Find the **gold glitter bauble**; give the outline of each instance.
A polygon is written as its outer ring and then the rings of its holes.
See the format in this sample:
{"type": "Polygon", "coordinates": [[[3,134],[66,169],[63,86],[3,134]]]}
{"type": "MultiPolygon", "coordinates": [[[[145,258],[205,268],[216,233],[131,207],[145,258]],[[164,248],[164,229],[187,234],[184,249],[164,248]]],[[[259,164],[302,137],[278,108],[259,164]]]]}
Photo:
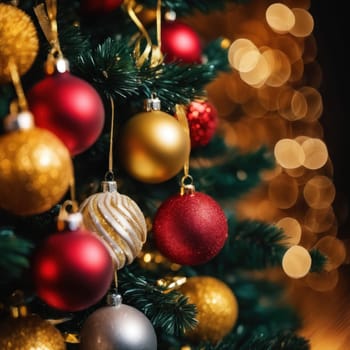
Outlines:
{"type": "Polygon", "coordinates": [[[21,130],[9,132],[0,136],[0,207],[17,215],[32,215],[41,213],[48,210],[61,200],[67,191],[73,177],[73,167],[69,152],[62,142],[52,133],[44,129],[36,128],[25,130],[21,130]]]}
{"type": "Polygon", "coordinates": [[[12,59],[17,68],[18,72],[20,76],[26,73],[32,65],[37,55],[39,47],[39,42],[36,29],[30,17],[22,10],[14,6],[6,4],[0,3],[0,83],[11,82],[11,77],[9,69],[9,60],[12,59]]]}
{"type": "Polygon", "coordinates": [[[30,315],[30,316],[8,319],[0,324],[0,349],[3,350],[65,350],[66,348],[65,342],[63,337],[57,328],[56,328],[48,322],[35,315],[30,315]]]}
{"type": "Polygon", "coordinates": [[[96,233],[105,242],[111,253],[116,269],[120,269],[126,265],[130,264],[140,253],[147,237],[147,227],[145,218],[141,210],[135,202],[129,197],[117,192],[117,185],[115,181],[103,181],[103,192],[97,193],[90,196],[80,205],[80,212],[82,213],[84,226],[91,231],[96,233]]]}
{"type": "Polygon", "coordinates": [[[198,276],[188,278],[186,283],[180,287],[180,291],[188,298],[190,303],[195,304],[197,308],[197,318],[198,324],[194,329],[185,334],[188,338],[199,342],[206,340],[214,344],[219,341],[233,329],[238,317],[238,303],[236,298],[231,289],[222,281],[212,277],[206,276],[198,276]]]}
{"type": "Polygon", "coordinates": [[[153,110],[148,112],[142,112],[132,117],[126,124],[122,131],[120,143],[121,159],[125,168],[129,174],[141,182],[150,183],[159,183],[168,180],[176,175],[180,172],[189,156],[190,148],[190,139],[186,133],[184,127],[180,124],[176,118],[164,112],[157,110],[153,110]]]}

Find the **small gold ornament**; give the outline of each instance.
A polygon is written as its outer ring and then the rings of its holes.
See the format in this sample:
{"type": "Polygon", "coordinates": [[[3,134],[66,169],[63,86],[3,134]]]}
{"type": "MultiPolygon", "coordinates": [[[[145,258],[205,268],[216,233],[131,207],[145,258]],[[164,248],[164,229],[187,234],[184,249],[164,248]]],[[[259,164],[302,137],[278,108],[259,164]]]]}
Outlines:
{"type": "Polygon", "coordinates": [[[194,329],[185,334],[190,339],[197,341],[207,340],[214,344],[218,342],[232,330],[238,318],[238,305],[237,300],[231,289],[222,281],[212,277],[206,276],[198,276],[188,278],[186,283],[180,287],[180,291],[188,298],[190,303],[195,304],[197,308],[197,316],[198,324],[194,329]]]}
{"type": "Polygon", "coordinates": [[[60,332],[52,324],[47,321],[42,319],[38,316],[33,314],[23,317],[7,319],[0,324],[0,350],[37,350],[41,349],[50,350],[65,350],[66,347],[64,339],[60,332]]]}
{"type": "Polygon", "coordinates": [[[158,99],[151,99],[146,101],[148,104],[145,112],[138,113],[129,120],[123,128],[120,141],[121,159],[125,168],[129,174],[139,181],[147,183],[160,183],[168,180],[176,175],[180,172],[188,158],[190,150],[190,140],[183,127],[176,118],[160,110],[160,103],[158,99]]]}
{"type": "Polygon", "coordinates": [[[116,269],[120,269],[126,265],[130,264],[140,253],[147,237],[147,227],[145,218],[141,210],[135,202],[128,196],[121,194],[117,191],[117,183],[114,181],[102,181],[103,192],[97,193],[90,196],[81,204],[80,211],[83,216],[83,222],[86,228],[100,236],[110,250],[116,269]]]}
{"type": "MultiPolygon", "coordinates": [[[[72,182],[73,176],[73,166],[68,149],[64,145],[56,136],[47,130],[34,127],[30,127],[25,129],[20,129],[8,132],[0,136],[0,207],[17,215],[32,215],[41,213],[48,210],[61,200],[67,191],[72,182]]],[[[30,112],[22,112],[22,114],[31,116],[30,112]]]]}
{"type": "Polygon", "coordinates": [[[36,29],[31,19],[23,10],[11,5],[0,3],[0,83],[11,82],[11,77],[9,67],[9,61],[12,60],[17,69],[20,76],[26,73],[32,65],[37,55],[39,47],[39,42],[36,29]]]}

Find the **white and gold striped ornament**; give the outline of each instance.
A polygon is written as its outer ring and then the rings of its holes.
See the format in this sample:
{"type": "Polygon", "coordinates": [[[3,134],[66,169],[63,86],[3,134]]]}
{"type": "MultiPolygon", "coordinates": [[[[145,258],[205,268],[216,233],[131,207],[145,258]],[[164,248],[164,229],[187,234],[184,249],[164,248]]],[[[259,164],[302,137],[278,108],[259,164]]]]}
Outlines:
{"type": "Polygon", "coordinates": [[[102,181],[103,192],[95,193],[84,200],[79,209],[83,216],[83,222],[85,227],[91,231],[95,232],[106,244],[110,250],[116,269],[120,269],[126,265],[130,264],[140,253],[147,237],[147,228],[145,218],[139,206],[128,196],[121,194],[117,191],[117,183],[114,181],[102,181]]]}

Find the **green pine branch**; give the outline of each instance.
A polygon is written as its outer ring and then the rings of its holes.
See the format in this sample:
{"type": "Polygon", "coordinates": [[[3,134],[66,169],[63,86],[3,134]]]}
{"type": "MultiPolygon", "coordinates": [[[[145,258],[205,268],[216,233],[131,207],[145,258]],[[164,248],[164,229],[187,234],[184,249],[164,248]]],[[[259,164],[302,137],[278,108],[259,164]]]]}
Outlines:
{"type": "Polygon", "coordinates": [[[218,344],[202,343],[194,347],[191,347],[192,350],[310,350],[310,343],[304,338],[296,335],[290,332],[281,332],[277,334],[265,334],[261,333],[256,335],[250,340],[246,341],[242,341],[245,335],[244,330],[237,328],[235,332],[226,337],[218,344]]]}
{"type": "Polygon", "coordinates": [[[313,249],[308,253],[310,253],[312,261],[310,272],[313,272],[318,273],[324,271],[324,268],[327,262],[327,257],[318,250],[317,249],[313,249]]]}
{"type": "Polygon", "coordinates": [[[92,84],[103,97],[124,100],[132,95],[137,95],[140,82],[138,78],[138,71],[135,65],[132,52],[134,50],[128,45],[126,41],[108,38],[94,49],[89,51],[85,51],[75,58],[73,62],[72,72],[83,78],[92,84]]]}
{"type": "MultiPolygon", "coordinates": [[[[223,10],[226,4],[231,2],[243,2],[239,0],[215,0],[217,1],[209,0],[162,0],[162,7],[166,10],[170,10],[175,11],[178,16],[186,15],[191,14],[196,10],[204,13],[208,13],[215,10],[223,10]]],[[[139,3],[149,8],[156,8],[157,2],[156,0],[140,0],[139,3]]]]}
{"type": "Polygon", "coordinates": [[[220,137],[216,136],[208,145],[197,150],[192,151],[191,155],[190,172],[195,180],[197,190],[201,191],[220,199],[229,199],[236,200],[261,183],[260,172],[267,169],[272,169],[274,165],[274,158],[270,151],[266,148],[262,147],[255,151],[243,154],[236,148],[228,147],[220,137]],[[206,165],[209,161],[210,166],[206,165]]]}
{"type": "Polygon", "coordinates": [[[33,247],[32,243],[25,239],[15,236],[13,230],[8,228],[0,228],[0,272],[1,276],[0,283],[3,284],[13,278],[18,278],[22,274],[23,270],[29,268],[29,256],[31,252],[33,247]]]}
{"type": "Polygon", "coordinates": [[[164,293],[164,289],[159,287],[154,283],[149,283],[146,278],[140,275],[136,276],[129,269],[125,268],[118,274],[118,288],[122,296],[125,303],[132,305],[143,312],[151,321],[153,325],[158,331],[163,332],[169,335],[179,335],[183,334],[185,330],[193,328],[197,322],[195,318],[196,313],[196,309],[193,304],[189,304],[187,298],[176,290],[164,293]]]}
{"type": "Polygon", "coordinates": [[[286,331],[282,331],[278,333],[270,335],[264,334],[257,334],[249,341],[240,348],[242,350],[306,350],[310,349],[310,343],[304,338],[290,332],[286,331]]]}
{"type": "Polygon", "coordinates": [[[161,101],[161,109],[169,113],[174,113],[176,104],[188,105],[192,100],[206,96],[205,86],[217,76],[217,69],[214,65],[208,64],[189,65],[172,63],[166,64],[161,64],[155,67],[150,66],[149,62],[146,62],[140,69],[139,75],[142,83],[140,86],[141,95],[148,98],[155,92],[161,101]]]}

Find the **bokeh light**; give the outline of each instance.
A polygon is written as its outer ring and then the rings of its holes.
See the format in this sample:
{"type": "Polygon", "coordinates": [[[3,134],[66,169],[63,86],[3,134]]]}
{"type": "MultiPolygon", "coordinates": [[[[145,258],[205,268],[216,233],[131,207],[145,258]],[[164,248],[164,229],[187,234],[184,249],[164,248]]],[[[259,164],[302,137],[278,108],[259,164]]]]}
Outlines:
{"type": "Polygon", "coordinates": [[[333,202],[335,198],[336,193],[334,183],[329,177],[320,175],[316,175],[307,182],[304,187],[303,192],[304,197],[307,204],[311,207],[315,209],[323,209],[329,207],[333,202]]]}
{"type": "Polygon", "coordinates": [[[274,148],[274,153],[277,163],[286,169],[290,169],[297,168],[304,164],[305,158],[305,154],[303,149],[301,145],[297,141],[290,139],[285,138],[278,141],[274,148]]]}
{"type": "Polygon", "coordinates": [[[310,254],[306,248],[296,245],[289,248],[285,253],[282,260],[282,267],[284,271],[289,277],[297,279],[305,276],[309,273],[311,266],[312,260],[310,254]]]}
{"type": "Polygon", "coordinates": [[[294,14],[290,8],[285,5],[281,3],[274,3],[269,6],[266,11],[265,17],[268,24],[271,28],[273,30],[277,33],[281,34],[286,33],[294,27],[295,23],[295,18],[294,14]]]}

